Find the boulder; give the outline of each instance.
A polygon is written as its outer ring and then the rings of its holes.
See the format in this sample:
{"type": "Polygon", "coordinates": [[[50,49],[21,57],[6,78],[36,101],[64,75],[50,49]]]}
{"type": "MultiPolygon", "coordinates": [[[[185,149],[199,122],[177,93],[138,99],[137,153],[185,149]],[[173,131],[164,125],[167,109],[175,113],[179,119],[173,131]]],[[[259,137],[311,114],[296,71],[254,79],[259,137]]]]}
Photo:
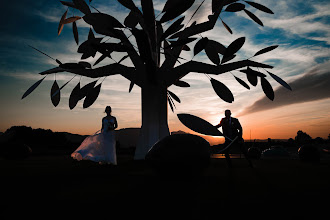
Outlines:
{"type": "Polygon", "coordinates": [[[164,176],[181,177],[190,177],[203,175],[202,174],[206,167],[207,168],[210,162],[210,144],[206,140],[199,136],[190,134],[174,134],[166,137],[158,142],[150,149],[145,158],[149,165],[159,174],[164,176]]]}
{"type": "Polygon", "coordinates": [[[320,152],[317,147],[311,144],[307,144],[302,146],[298,149],[298,154],[300,159],[305,162],[319,162],[320,160],[320,152]]]}
{"type": "Polygon", "coordinates": [[[266,158],[279,157],[289,157],[290,155],[288,151],[282,146],[280,145],[275,145],[277,146],[273,146],[267,149],[262,152],[262,156],[266,158]]]}
{"type": "Polygon", "coordinates": [[[3,145],[2,149],[3,151],[3,156],[5,159],[9,159],[20,160],[28,158],[32,153],[32,149],[27,145],[22,143],[11,143],[13,144],[8,143],[8,144],[3,145]]]}
{"type": "Polygon", "coordinates": [[[257,160],[261,158],[261,150],[257,147],[250,147],[248,150],[247,154],[249,159],[255,159],[257,160]]]}

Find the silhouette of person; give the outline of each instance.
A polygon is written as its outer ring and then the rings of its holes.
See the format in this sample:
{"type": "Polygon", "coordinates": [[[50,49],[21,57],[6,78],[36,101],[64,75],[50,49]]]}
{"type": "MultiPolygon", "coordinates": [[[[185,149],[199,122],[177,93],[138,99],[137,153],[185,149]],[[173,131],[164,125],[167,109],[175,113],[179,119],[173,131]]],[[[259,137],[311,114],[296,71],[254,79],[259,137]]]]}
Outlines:
{"type": "MultiPolygon", "coordinates": [[[[219,124],[214,127],[218,128],[222,127],[222,130],[225,137],[225,146],[228,146],[232,141],[234,138],[238,137],[236,141],[232,144],[235,146],[239,146],[240,149],[243,153],[245,157],[249,162],[249,165],[252,166],[252,162],[248,159],[247,152],[244,145],[244,141],[242,137],[243,133],[243,129],[238,119],[236,118],[231,117],[231,111],[227,109],[226,111],[225,109],[225,118],[222,118],[219,124]]],[[[228,167],[232,167],[232,165],[231,160],[229,155],[231,147],[225,150],[225,156],[228,166],[228,167]]]]}

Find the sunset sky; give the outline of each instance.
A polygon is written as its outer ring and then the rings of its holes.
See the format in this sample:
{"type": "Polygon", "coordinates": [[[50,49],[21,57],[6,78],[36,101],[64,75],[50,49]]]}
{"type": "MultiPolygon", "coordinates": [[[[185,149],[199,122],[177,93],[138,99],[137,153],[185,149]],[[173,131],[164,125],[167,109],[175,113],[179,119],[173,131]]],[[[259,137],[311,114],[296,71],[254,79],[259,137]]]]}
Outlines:
{"type": "MultiPolygon", "coordinates": [[[[224,115],[224,109],[231,109],[233,117],[238,117],[244,129],[244,139],[262,139],[270,138],[277,139],[294,138],[299,129],[314,137],[327,138],[330,131],[330,63],[329,57],[330,31],[330,2],[326,0],[307,1],[303,0],[253,0],[270,8],[275,13],[273,15],[258,11],[249,5],[248,9],[262,20],[264,27],[260,26],[247,17],[243,11],[237,13],[223,12],[220,17],[234,30],[232,35],[227,31],[219,20],[213,30],[202,35],[228,46],[234,39],[245,36],[247,40],[234,61],[245,59],[254,55],[258,50],[273,45],[280,45],[276,49],[253,60],[275,66],[270,71],[289,83],[293,91],[288,90],[267,76],[274,89],[276,98],[272,103],[263,92],[259,81],[257,86],[248,90],[240,85],[230,73],[214,76],[214,78],[226,84],[234,94],[235,101],[227,104],[216,95],[208,78],[203,74],[191,73],[182,79],[191,85],[191,88],[183,88],[172,86],[168,89],[180,97],[181,103],[176,104],[175,114],[169,109],[169,126],[171,131],[183,130],[189,131],[177,118],[177,113],[189,113],[202,118],[216,125],[224,115]]],[[[73,88],[79,81],[80,77],[75,77],[61,92],[61,103],[55,108],[50,101],[50,91],[55,75],[49,75],[37,89],[25,99],[21,100],[22,95],[31,85],[43,77],[37,73],[56,67],[56,62],[30,48],[31,45],[64,62],[79,62],[81,55],[77,53],[78,47],[74,40],[72,32],[72,24],[65,25],[61,35],[57,36],[58,23],[66,8],[57,0],[39,0],[29,1],[17,0],[2,3],[0,38],[0,131],[3,132],[14,124],[81,134],[91,134],[100,129],[105,106],[110,105],[119,124],[119,128],[141,127],[140,87],[135,86],[130,94],[128,90],[131,83],[121,76],[113,76],[105,78],[99,98],[89,109],[83,109],[81,101],[72,111],[68,105],[68,99],[73,88]]],[[[101,12],[110,14],[123,22],[129,11],[114,0],[93,0],[91,4],[101,12]]],[[[211,10],[211,0],[206,0],[194,19],[199,23],[205,21],[211,10]]],[[[80,44],[87,39],[89,25],[80,19],[77,23],[79,34],[80,44]]],[[[60,87],[74,76],[71,73],[55,74],[60,87]]],[[[194,6],[184,14],[186,23],[202,0],[196,0],[194,6]]],[[[154,0],[155,14],[159,14],[166,1],[154,0]]],[[[212,63],[202,51],[194,60],[212,63]]],[[[234,75],[247,82],[246,75],[237,71],[232,71],[234,75]]],[[[181,55],[191,61],[194,52],[190,51],[181,55]]],[[[86,59],[92,64],[99,58],[100,53],[93,58],[86,59]]],[[[81,77],[81,84],[86,85],[91,79],[81,77]]],[[[124,55],[117,53],[112,57],[118,61],[124,55]]],[[[100,64],[100,66],[113,62],[109,60],[100,64]]],[[[129,60],[122,63],[130,66],[129,60]]],[[[192,49],[196,41],[189,44],[192,49]]],[[[133,1],[139,6],[139,0],[133,1]]],[[[76,11],[74,15],[83,15],[76,11]]],[[[72,17],[72,10],[67,14],[72,17]]]]}

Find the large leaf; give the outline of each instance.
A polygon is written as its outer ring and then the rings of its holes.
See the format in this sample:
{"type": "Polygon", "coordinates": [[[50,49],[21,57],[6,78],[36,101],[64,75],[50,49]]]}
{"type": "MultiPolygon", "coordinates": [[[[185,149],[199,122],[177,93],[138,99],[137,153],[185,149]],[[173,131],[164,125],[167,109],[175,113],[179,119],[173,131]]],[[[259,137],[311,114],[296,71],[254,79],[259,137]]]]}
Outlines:
{"type": "Polygon", "coordinates": [[[254,7],[262,11],[270,14],[274,14],[270,9],[265,6],[258,3],[247,1],[245,1],[245,2],[254,7]]]}
{"type": "Polygon", "coordinates": [[[260,50],[257,52],[256,53],[254,56],[258,56],[258,55],[266,53],[277,48],[279,46],[277,45],[273,45],[275,46],[270,46],[260,50]]]}
{"type": "Polygon", "coordinates": [[[124,21],[124,25],[130,28],[134,28],[139,22],[139,18],[135,15],[137,14],[131,11],[125,19],[124,21]]]}
{"type": "Polygon", "coordinates": [[[239,71],[246,73],[247,75],[247,77],[248,81],[252,84],[250,85],[256,86],[258,83],[258,76],[260,77],[264,77],[267,75],[260,73],[262,72],[260,72],[253,70],[249,67],[248,66],[246,70],[241,70],[239,71]]]}
{"type": "Polygon", "coordinates": [[[223,55],[226,51],[226,47],[222,45],[222,44],[216,41],[212,40],[208,40],[207,47],[213,47],[216,51],[218,53],[223,55]]]}
{"type": "Polygon", "coordinates": [[[225,10],[225,11],[232,12],[237,12],[243,10],[245,7],[245,5],[240,3],[232,3],[234,4],[230,4],[225,10]]]}
{"type": "Polygon", "coordinates": [[[74,16],[69,18],[68,18],[63,21],[63,24],[68,24],[76,21],[81,19],[83,17],[78,16],[74,16]]]}
{"type": "Polygon", "coordinates": [[[219,55],[215,47],[214,47],[208,42],[205,48],[205,52],[207,56],[214,64],[219,65],[220,61],[219,55]]]}
{"type": "Polygon", "coordinates": [[[245,41],[245,37],[241,37],[239,38],[234,41],[227,47],[223,57],[221,63],[224,63],[224,61],[236,53],[243,45],[245,41]]]}
{"type": "Polygon", "coordinates": [[[175,18],[183,13],[190,8],[193,4],[195,0],[168,0],[165,5],[163,11],[165,13],[160,20],[161,23],[166,22],[175,18]]]}
{"type": "Polygon", "coordinates": [[[39,80],[30,87],[23,95],[21,99],[23,99],[35,90],[45,78],[46,76],[44,77],[43,78],[39,80]]]}
{"type": "Polygon", "coordinates": [[[52,97],[57,95],[68,83],[72,81],[73,78],[75,78],[76,74],[75,76],[68,81],[63,85],[54,93],[53,92],[52,97]]]}
{"type": "Polygon", "coordinates": [[[268,71],[267,71],[270,76],[280,84],[284,87],[287,88],[287,89],[292,91],[292,89],[284,80],[272,73],[268,71]]]}
{"type": "Polygon", "coordinates": [[[77,27],[76,22],[73,22],[73,27],[72,25],[73,31],[73,33],[75,41],[77,44],[78,46],[79,42],[79,38],[78,31],[77,27]]]}
{"type": "Polygon", "coordinates": [[[116,28],[123,28],[124,26],[115,18],[110,15],[101,13],[92,13],[85,15],[83,18],[85,22],[91,25],[95,28],[101,30],[108,30],[109,32],[109,28],[112,31],[111,29],[116,28]]]}
{"type": "Polygon", "coordinates": [[[132,0],[116,0],[125,7],[133,11],[139,11],[138,9],[132,0]]]}
{"type": "Polygon", "coordinates": [[[191,42],[197,39],[195,38],[186,38],[184,39],[179,40],[175,41],[172,41],[169,47],[175,47],[182,46],[191,42]]]}
{"type": "Polygon", "coordinates": [[[130,80],[129,92],[129,94],[132,90],[135,84],[133,80],[131,82],[130,80]]]}
{"type": "Polygon", "coordinates": [[[241,79],[235,76],[234,76],[237,81],[243,86],[248,89],[250,89],[249,85],[246,83],[241,79]]]}
{"type": "Polygon", "coordinates": [[[201,39],[195,44],[194,49],[194,56],[196,55],[204,49],[205,49],[205,48],[208,43],[208,38],[206,37],[201,39]]]}
{"type": "Polygon", "coordinates": [[[90,8],[89,7],[85,1],[86,0],[73,0],[74,5],[82,12],[85,14],[90,14],[91,12],[90,8]]]}
{"type": "Polygon", "coordinates": [[[180,101],[179,97],[172,92],[168,90],[169,91],[167,91],[170,96],[175,100],[180,103],[182,102],[180,101]]]}
{"type": "Polygon", "coordinates": [[[231,91],[222,83],[212,78],[210,80],[213,88],[217,95],[223,100],[229,103],[232,103],[234,101],[234,97],[231,91]]]}
{"type": "Polygon", "coordinates": [[[68,10],[66,10],[64,14],[63,14],[59,23],[58,30],[58,34],[59,36],[62,30],[63,30],[64,24],[65,23],[63,23],[66,18],[68,10]]]}
{"type": "Polygon", "coordinates": [[[78,82],[78,83],[74,88],[71,93],[69,99],[69,108],[72,110],[77,104],[80,99],[81,95],[80,94],[80,82],[78,82]]]}
{"type": "Polygon", "coordinates": [[[162,37],[162,39],[164,39],[169,36],[175,33],[184,27],[183,26],[182,24],[181,24],[185,17],[184,16],[178,19],[173,23],[171,25],[164,33],[162,37]]]}
{"type": "Polygon", "coordinates": [[[77,8],[74,4],[73,2],[61,1],[60,1],[63,5],[77,9],[77,8]]]}
{"type": "Polygon", "coordinates": [[[100,84],[98,85],[92,89],[91,90],[86,96],[86,97],[83,104],[83,108],[87,108],[89,107],[95,102],[98,97],[100,93],[101,87],[102,84],[100,84]]]}
{"type": "Polygon", "coordinates": [[[52,104],[56,107],[59,104],[60,100],[60,93],[59,89],[60,90],[56,80],[55,80],[52,86],[50,95],[51,97],[52,104]],[[56,95],[52,95],[54,94],[56,93],[56,95]]]}
{"type": "Polygon", "coordinates": [[[272,88],[272,87],[268,81],[268,80],[265,79],[265,77],[261,77],[261,85],[264,92],[269,99],[273,101],[274,99],[274,92],[272,88]]]}
{"type": "Polygon", "coordinates": [[[223,134],[214,126],[208,122],[203,119],[193,115],[187,114],[177,114],[178,118],[181,122],[183,124],[190,129],[198,133],[206,135],[219,136],[223,136],[223,134]]]}
{"type": "Polygon", "coordinates": [[[174,83],[172,83],[176,86],[181,87],[190,87],[190,85],[186,82],[179,80],[178,80],[174,83]]]}
{"type": "Polygon", "coordinates": [[[91,91],[92,93],[92,91],[94,87],[97,82],[97,80],[94,81],[89,83],[82,87],[80,90],[79,98],[80,100],[87,96],[91,91]]]}
{"type": "Polygon", "coordinates": [[[221,19],[222,23],[229,33],[232,34],[233,33],[229,26],[222,20],[221,19]]]}
{"type": "Polygon", "coordinates": [[[251,12],[245,9],[244,8],[245,13],[254,21],[260,25],[263,26],[263,24],[261,20],[251,12]]]}
{"type": "Polygon", "coordinates": [[[174,103],[170,95],[166,95],[168,96],[168,102],[172,111],[173,112],[174,112],[174,108],[176,108],[174,103]]]}

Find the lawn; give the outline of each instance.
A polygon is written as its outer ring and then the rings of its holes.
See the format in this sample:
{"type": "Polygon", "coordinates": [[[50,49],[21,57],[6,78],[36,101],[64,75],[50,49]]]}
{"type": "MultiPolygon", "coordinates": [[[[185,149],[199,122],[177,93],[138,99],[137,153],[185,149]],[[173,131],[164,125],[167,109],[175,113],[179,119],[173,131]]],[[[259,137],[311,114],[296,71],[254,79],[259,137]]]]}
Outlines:
{"type": "Polygon", "coordinates": [[[122,219],[130,217],[150,217],[157,219],[164,217],[170,219],[174,216],[189,219],[197,218],[202,219],[214,219],[219,217],[231,216],[235,219],[248,216],[265,219],[276,216],[294,217],[318,214],[330,208],[329,200],[330,196],[330,160],[322,160],[318,163],[304,163],[297,159],[263,159],[254,161],[254,168],[250,168],[246,160],[237,158],[233,160],[233,168],[228,170],[225,160],[213,158],[209,166],[202,177],[187,179],[181,179],[159,176],[151,169],[145,161],[135,161],[128,155],[118,155],[118,166],[101,165],[87,161],[78,162],[66,156],[33,156],[24,160],[10,160],[0,159],[1,188],[2,192],[1,198],[3,211],[8,208],[17,210],[26,209],[36,213],[40,211],[45,211],[58,214],[71,212],[79,214],[90,213],[106,213],[110,216],[119,215],[122,219]]]}

